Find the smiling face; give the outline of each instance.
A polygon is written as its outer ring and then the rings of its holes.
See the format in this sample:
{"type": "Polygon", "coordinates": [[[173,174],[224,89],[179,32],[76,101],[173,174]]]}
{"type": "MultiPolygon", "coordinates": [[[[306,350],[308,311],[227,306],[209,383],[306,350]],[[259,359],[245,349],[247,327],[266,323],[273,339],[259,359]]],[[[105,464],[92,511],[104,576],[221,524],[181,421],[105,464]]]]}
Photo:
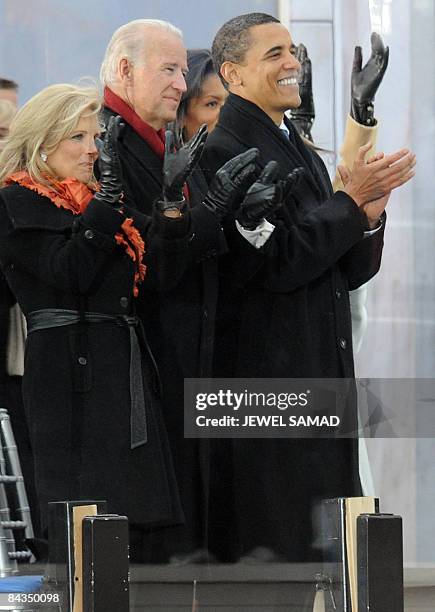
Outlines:
{"type": "Polygon", "coordinates": [[[98,152],[95,143],[95,139],[100,133],[100,128],[96,114],[89,116],[81,116],[75,129],[70,136],[61,141],[53,153],[47,156],[47,163],[56,179],[63,180],[68,177],[73,177],[84,183],[88,183],[91,179],[93,175],[93,166],[98,156],[98,152]]]}
{"type": "Polygon", "coordinates": [[[209,133],[213,130],[218,120],[220,111],[228,95],[219,78],[216,74],[211,74],[204,79],[201,90],[200,96],[191,98],[188,103],[184,123],[185,136],[186,140],[190,140],[202,124],[206,124],[209,133]]]}
{"type": "Polygon", "coordinates": [[[146,48],[144,50],[144,62],[133,64],[124,59],[120,67],[122,88],[121,95],[132,106],[135,111],[143,120],[156,129],[161,129],[169,122],[175,120],[178,107],[183,93],[186,89],[185,75],[187,71],[187,57],[186,50],[181,39],[176,34],[159,30],[147,32],[146,48]]]}
{"type": "Polygon", "coordinates": [[[268,23],[251,27],[249,31],[250,45],[241,64],[226,62],[221,66],[222,74],[229,84],[231,91],[259,106],[278,126],[281,122],[285,111],[299,106],[301,101],[299,96],[298,75],[301,66],[292,53],[292,42],[289,32],[286,27],[279,23],[268,23]]]}

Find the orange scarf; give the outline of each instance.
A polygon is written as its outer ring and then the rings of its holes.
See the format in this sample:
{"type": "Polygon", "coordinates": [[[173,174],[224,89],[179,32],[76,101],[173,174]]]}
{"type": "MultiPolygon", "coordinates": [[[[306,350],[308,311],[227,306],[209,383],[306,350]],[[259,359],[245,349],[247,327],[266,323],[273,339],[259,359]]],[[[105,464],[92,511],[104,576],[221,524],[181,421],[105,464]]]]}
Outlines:
{"type": "MultiPolygon", "coordinates": [[[[57,207],[69,210],[76,214],[82,214],[86,209],[89,203],[94,196],[94,192],[84,184],[72,177],[68,177],[62,181],[58,181],[50,177],[51,186],[47,186],[34,181],[27,171],[20,171],[6,177],[5,185],[16,183],[50,199],[57,207]]],[[[127,217],[121,227],[123,234],[118,233],[114,236],[117,244],[121,245],[134,262],[136,266],[133,293],[136,298],[138,294],[138,285],[145,278],[146,267],[142,261],[145,250],[145,245],[139,232],[133,225],[133,219],[127,217]]],[[[94,191],[98,191],[97,184],[94,191]]]]}

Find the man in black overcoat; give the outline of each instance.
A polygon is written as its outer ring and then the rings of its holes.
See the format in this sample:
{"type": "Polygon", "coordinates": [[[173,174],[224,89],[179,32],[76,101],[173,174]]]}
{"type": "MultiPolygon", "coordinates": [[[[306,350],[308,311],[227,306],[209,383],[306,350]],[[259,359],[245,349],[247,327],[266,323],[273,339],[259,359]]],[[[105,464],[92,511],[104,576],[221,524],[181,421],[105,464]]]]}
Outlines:
{"type": "MultiPolygon", "coordinates": [[[[143,322],[148,341],[160,375],[164,418],[169,437],[185,519],[183,524],[152,531],[145,536],[140,532],[131,539],[135,550],[142,548],[143,554],[135,557],[156,562],[205,559],[208,498],[208,458],[207,441],[184,440],[183,402],[184,398],[184,378],[210,376],[213,350],[214,320],[217,296],[217,255],[227,248],[217,209],[210,210],[210,191],[204,206],[208,187],[201,170],[194,168],[176,202],[168,204],[176,215],[179,204],[191,208],[192,238],[190,242],[190,265],[180,283],[169,292],[143,290],[138,299],[138,313],[143,322]]],[[[125,126],[118,143],[125,195],[141,212],[151,215],[154,202],[163,199],[165,147],[165,126],[174,119],[182,94],[186,89],[187,56],[180,31],[169,23],[155,20],[138,20],[124,25],[115,32],[107,48],[101,69],[105,105],[103,117],[106,125],[112,115],[121,115],[125,126]]]]}
{"type": "MultiPolygon", "coordinates": [[[[292,42],[288,30],[272,16],[254,13],[230,19],[217,33],[212,48],[214,63],[230,93],[216,127],[208,139],[201,163],[209,177],[229,158],[253,146],[260,150],[259,163],[263,168],[270,160],[277,160],[281,177],[298,166],[304,169],[303,176],[282,207],[267,220],[258,218],[255,228],[246,228],[256,239],[244,243],[232,223],[225,229],[229,250],[221,267],[213,375],[220,377],[303,378],[352,378],[354,374],[350,312],[348,292],[373,278],[380,266],[385,224],[385,209],[390,191],[412,177],[413,156],[404,150],[366,165],[362,148],[351,174],[344,171],[346,188],[334,194],[325,166],[313,149],[307,148],[284,113],[300,103],[297,78],[300,65],[292,53],[292,42]]],[[[244,557],[303,561],[319,559],[313,524],[316,505],[322,498],[361,495],[356,440],[271,440],[214,440],[211,504],[213,511],[212,538],[215,550],[222,560],[236,560],[244,557]],[[222,494],[233,502],[223,501],[222,494]]]]}

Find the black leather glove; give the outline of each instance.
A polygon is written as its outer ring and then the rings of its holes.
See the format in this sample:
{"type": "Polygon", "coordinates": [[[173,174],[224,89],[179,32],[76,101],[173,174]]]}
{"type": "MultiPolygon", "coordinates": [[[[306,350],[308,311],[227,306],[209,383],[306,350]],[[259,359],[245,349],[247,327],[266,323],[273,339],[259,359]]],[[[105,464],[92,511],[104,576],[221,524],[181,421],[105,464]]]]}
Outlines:
{"type": "Polygon", "coordinates": [[[242,227],[249,230],[253,230],[268,216],[282,205],[286,198],[297,185],[304,169],[299,167],[290,172],[285,179],[277,180],[279,169],[277,161],[270,161],[265,167],[257,180],[249,189],[235,217],[242,227]]]}
{"type": "Polygon", "coordinates": [[[299,94],[302,102],[298,108],[290,109],[290,117],[298,132],[302,136],[312,141],[311,129],[315,118],[315,111],[312,88],[312,67],[310,58],[308,56],[306,47],[301,43],[297,47],[293,45],[292,50],[295,56],[301,65],[299,76],[299,94]]]}
{"type": "Polygon", "coordinates": [[[182,209],[184,206],[183,187],[188,177],[199,160],[201,156],[208,133],[206,124],[203,124],[193,138],[185,145],[177,151],[174,146],[174,135],[171,131],[167,130],[165,134],[165,153],[163,167],[163,186],[162,193],[163,199],[158,202],[158,209],[162,212],[169,210],[182,209]]]}
{"type": "Polygon", "coordinates": [[[110,206],[118,207],[123,193],[122,176],[117,145],[118,139],[124,127],[121,117],[118,115],[110,118],[107,129],[104,136],[104,140],[98,139],[96,143],[99,150],[99,157],[98,161],[100,176],[100,190],[93,196],[98,200],[110,206]]]}
{"type": "Polygon", "coordinates": [[[258,155],[258,149],[252,148],[236,156],[228,161],[217,171],[204,200],[202,204],[210,210],[221,220],[230,212],[237,197],[243,194],[254,179],[256,175],[256,162],[258,155]]]}
{"type": "Polygon", "coordinates": [[[371,35],[371,55],[366,65],[362,68],[362,50],[360,46],[355,47],[351,81],[351,115],[354,120],[363,125],[372,126],[376,124],[374,117],[374,109],[373,105],[375,95],[386,71],[389,57],[389,48],[384,46],[383,42],[379,34],[373,32],[371,35]]]}

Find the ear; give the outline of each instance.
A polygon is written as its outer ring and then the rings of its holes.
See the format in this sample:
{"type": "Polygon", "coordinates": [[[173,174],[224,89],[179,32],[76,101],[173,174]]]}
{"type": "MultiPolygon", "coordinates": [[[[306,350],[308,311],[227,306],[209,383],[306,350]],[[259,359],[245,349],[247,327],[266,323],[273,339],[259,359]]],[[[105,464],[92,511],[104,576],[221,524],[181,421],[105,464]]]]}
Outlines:
{"type": "Polygon", "coordinates": [[[242,78],[240,73],[240,69],[239,65],[230,61],[226,61],[221,65],[220,72],[222,76],[229,86],[238,86],[242,85],[242,78]]]}
{"type": "Polygon", "coordinates": [[[119,74],[121,81],[131,81],[133,77],[132,68],[132,66],[127,58],[122,58],[119,63],[118,68],[119,74]]]}

